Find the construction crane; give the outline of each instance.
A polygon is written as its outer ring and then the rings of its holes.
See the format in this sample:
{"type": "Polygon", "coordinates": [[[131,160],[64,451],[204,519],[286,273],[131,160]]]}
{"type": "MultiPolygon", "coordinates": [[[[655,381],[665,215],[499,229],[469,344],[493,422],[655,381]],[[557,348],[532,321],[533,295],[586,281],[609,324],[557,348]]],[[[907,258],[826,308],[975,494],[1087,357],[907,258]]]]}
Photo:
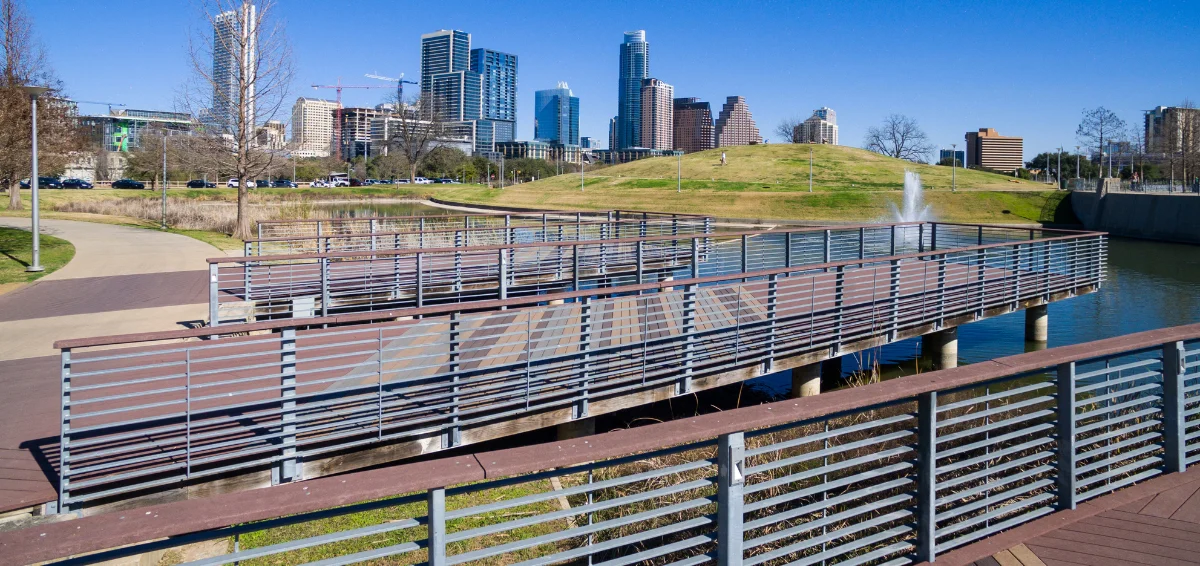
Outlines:
{"type": "Polygon", "coordinates": [[[395,78],[383,76],[376,74],[365,74],[366,77],[396,83],[397,87],[397,104],[403,104],[404,100],[403,93],[403,84],[411,84],[416,85],[420,83],[403,79],[405,74],[401,73],[399,78],[395,78]]]}
{"type": "Polygon", "coordinates": [[[342,124],[342,107],[341,98],[343,89],[366,89],[387,88],[380,85],[342,85],[340,76],[336,85],[322,85],[314,84],[310,86],[315,89],[334,89],[336,93],[337,108],[335,114],[335,146],[340,155],[342,148],[341,138],[342,124]]]}
{"type": "Polygon", "coordinates": [[[110,115],[112,114],[112,107],[118,107],[123,108],[127,106],[124,104],[112,102],[92,101],[76,100],[75,103],[80,104],[107,105],[110,115]]]}

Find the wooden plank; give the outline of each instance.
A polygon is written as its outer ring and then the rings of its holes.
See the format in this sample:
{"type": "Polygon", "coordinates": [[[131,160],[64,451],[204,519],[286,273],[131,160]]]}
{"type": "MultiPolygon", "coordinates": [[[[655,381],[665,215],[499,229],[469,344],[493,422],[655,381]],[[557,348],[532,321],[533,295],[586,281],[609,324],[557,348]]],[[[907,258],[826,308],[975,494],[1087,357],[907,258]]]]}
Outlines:
{"type": "MultiPolygon", "coordinates": [[[[1174,520],[1200,525],[1200,489],[1191,495],[1170,518],[1174,520]]],[[[1200,486],[1200,482],[1196,482],[1196,485],[1200,486]]]]}
{"type": "Polygon", "coordinates": [[[1132,513],[1138,513],[1157,496],[1152,495],[1119,507],[1116,509],[1132,513]]]}
{"type": "Polygon", "coordinates": [[[1084,549],[1090,553],[1109,556],[1158,565],[1177,565],[1192,564],[1193,553],[1140,542],[1059,529],[1046,534],[1030,542],[1046,545],[1050,545],[1050,541],[1055,541],[1069,548],[1084,549]]]}
{"type": "Polygon", "coordinates": [[[1050,561],[1068,564],[1078,564],[1086,566],[1127,566],[1131,564],[1155,564],[1152,562],[1139,562],[1108,556],[1085,553],[1072,546],[1064,546],[1052,540],[1050,544],[1044,545],[1039,542],[1031,541],[1025,545],[1041,559],[1049,565],[1050,561]]]}
{"type": "Polygon", "coordinates": [[[1009,549],[1009,551],[1014,557],[1020,561],[1023,566],[1046,566],[1040,558],[1025,545],[1021,544],[1009,549]]]}
{"type": "Polygon", "coordinates": [[[1145,515],[1141,515],[1131,514],[1119,511],[1108,511],[1098,515],[1102,517],[1108,517],[1157,526],[1182,530],[1195,533],[1200,537],[1200,525],[1189,522],[1166,519],[1145,515]]]}
{"type": "Polygon", "coordinates": [[[1200,552],[1200,540],[1182,540],[1162,535],[1142,532],[1135,532],[1109,526],[1091,523],[1090,518],[1064,527],[1059,531],[1072,532],[1098,536],[1113,539],[1154,545],[1167,549],[1176,549],[1195,553],[1200,552]]]}
{"type": "Polygon", "coordinates": [[[1200,482],[1192,482],[1171,489],[1157,495],[1137,513],[1163,518],[1171,518],[1200,488],[1200,482]]]}
{"type": "Polygon", "coordinates": [[[1186,541],[1200,540],[1200,534],[1159,525],[1153,525],[1136,521],[1117,519],[1101,515],[1088,519],[1092,524],[1124,530],[1133,533],[1142,533],[1158,535],[1186,541]]]}
{"type": "Polygon", "coordinates": [[[987,557],[974,562],[975,566],[1002,566],[994,557],[987,557]]]}
{"type": "Polygon", "coordinates": [[[990,557],[1000,566],[1024,566],[1019,559],[1017,559],[1009,550],[1005,550],[990,557]]]}

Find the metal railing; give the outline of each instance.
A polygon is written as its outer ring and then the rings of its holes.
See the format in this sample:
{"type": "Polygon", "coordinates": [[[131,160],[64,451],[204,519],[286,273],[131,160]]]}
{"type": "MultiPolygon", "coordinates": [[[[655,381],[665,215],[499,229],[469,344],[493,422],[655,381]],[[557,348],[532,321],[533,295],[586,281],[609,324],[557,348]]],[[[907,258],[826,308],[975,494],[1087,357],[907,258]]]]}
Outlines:
{"type": "Polygon", "coordinates": [[[225,564],[265,557],[276,563],[348,564],[373,559],[446,566],[488,559],[517,564],[551,564],[585,559],[592,564],[904,564],[932,560],[952,550],[1163,473],[1180,472],[1200,461],[1200,324],[1040,351],[801,399],[750,407],[564,442],[441,459],[261,490],[158,506],[152,514],[122,513],[123,529],[113,530],[103,515],[0,534],[0,542],[21,564],[145,541],[155,541],[73,559],[70,563],[93,563],[198,541],[232,539],[232,552],[188,564],[225,564]],[[237,508],[237,515],[223,519],[188,511],[200,507],[207,511],[237,508]]]}
{"type": "Polygon", "coordinates": [[[1158,181],[1144,182],[1122,181],[1120,187],[1121,192],[1152,193],[1181,194],[1195,194],[1200,193],[1200,182],[1195,182],[1191,183],[1171,181],[1158,181]]]}
{"type": "Polygon", "coordinates": [[[254,256],[404,249],[464,247],[541,242],[559,242],[622,238],[638,236],[706,232],[713,231],[712,217],[689,217],[665,219],[646,218],[631,220],[583,220],[581,214],[572,222],[565,222],[543,215],[544,224],[527,225],[478,226],[470,228],[436,229],[426,228],[426,218],[418,219],[418,229],[414,231],[388,232],[380,230],[377,222],[368,222],[368,230],[361,232],[330,233],[318,223],[317,234],[285,236],[246,240],[244,246],[244,256],[254,256]]]}
{"type": "Polygon", "coordinates": [[[548,411],[569,411],[573,418],[587,417],[591,403],[669,385],[678,394],[689,392],[697,380],[812,352],[836,352],[862,340],[894,339],[903,330],[982,316],[991,308],[1015,309],[1024,301],[1095,288],[1104,280],[1105,240],[1101,233],[1074,233],[1066,236],[757,271],[528,297],[295,321],[291,320],[144,335],[62,341],[62,412],[60,502],[63,509],[143,490],[172,486],[246,470],[270,468],[279,483],[303,477],[303,462],[346,451],[402,441],[421,441],[432,450],[460,446],[465,432],[548,411]]]}
{"type": "Polygon", "coordinates": [[[819,228],[803,228],[711,233],[706,223],[645,224],[647,233],[634,238],[544,242],[494,246],[399,249],[295,255],[210,259],[209,321],[214,327],[225,322],[277,318],[322,316],[524,296],[591,288],[636,285],[660,279],[722,275],[843,260],[887,257],[898,254],[1020,240],[1071,233],[1053,230],[932,223],[905,223],[819,228]],[[654,229],[672,232],[655,236],[654,229]]]}

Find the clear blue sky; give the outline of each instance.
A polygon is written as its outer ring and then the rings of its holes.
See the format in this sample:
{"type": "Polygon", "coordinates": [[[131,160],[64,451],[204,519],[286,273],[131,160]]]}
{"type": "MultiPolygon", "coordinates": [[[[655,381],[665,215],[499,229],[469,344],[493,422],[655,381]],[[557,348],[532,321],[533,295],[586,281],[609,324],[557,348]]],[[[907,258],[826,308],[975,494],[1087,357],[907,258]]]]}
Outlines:
{"type": "MultiPolygon", "coordinates": [[[[1061,145],[1073,147],[1081,109],[1104,105],[1133,125],[1140,122],[1143,109],[1200,99],[1200,2],[966,2],[946,4],[895,2],[504,2],[360,0],[281,0],[281,13],[293,43],[297,69],[295,95],[333,97],[332,91],[314,92],[312,83],[373,84],[363,73],[419,77],[419,35],[441,28],[471,32],[473,44],[519,55],[518,140],[532,137],[533,92],[566,80],[581,100],[581,134],[607,143],[607,123],[616,112],[618,48],[625,30],[645,29],[651,46],[651,74],[675,86],[676,96],[695,96],[713,103],[715,115],[726,95],[744,95],[765,137],[775,142],[774,127],[783,117],[808,115],[820,105],[837,110],[842,144],[860,146],[866,129],[892,112],[915,117],[939,147],[962,142],[965,131],[985,126],[1025,138],[1025,157],[1061,145]]],[[[187,74],[187,30],[201,22],[187,0],[25,0],[52,64],[72,97],[124,103],[136,108],[169,109],[187,74]]],[[[386,92],[382,90],[346,91],[342,100],[349,105],[374,105],[386,92]]],[[[85,112],[106,111],[92,105],[85,112]]]]}

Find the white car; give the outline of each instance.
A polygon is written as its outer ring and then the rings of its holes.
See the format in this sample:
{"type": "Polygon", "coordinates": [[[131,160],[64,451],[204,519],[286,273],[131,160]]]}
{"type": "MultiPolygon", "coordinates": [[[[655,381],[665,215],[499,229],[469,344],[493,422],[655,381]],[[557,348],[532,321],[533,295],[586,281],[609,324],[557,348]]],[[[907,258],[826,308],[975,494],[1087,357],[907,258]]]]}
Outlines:
{"type": "Polygon", "coordinates": [[[321,180],[316,180],[310,183],[309,182],[309,187],[314,188],[325,188],[329,186],[325,181],[321,180]]]}
{"type": "Polygon", "coordinates": [[[227,188],[238,188],[239,186],[239,180],[235,178],[230,178],[227,182],[227,188]]]}
{"type": "Polygon", "coordinates": [[[349,187],[350,183],[348,179],[338,178],[333,181],[331,186],[336,187],[349,187]]]}
{"type": "Polygon", "coordinates": [[[431,180],[424,177],[416,177],[413,182],[415,184],[431,184],[432,182],[431,180]]]}

